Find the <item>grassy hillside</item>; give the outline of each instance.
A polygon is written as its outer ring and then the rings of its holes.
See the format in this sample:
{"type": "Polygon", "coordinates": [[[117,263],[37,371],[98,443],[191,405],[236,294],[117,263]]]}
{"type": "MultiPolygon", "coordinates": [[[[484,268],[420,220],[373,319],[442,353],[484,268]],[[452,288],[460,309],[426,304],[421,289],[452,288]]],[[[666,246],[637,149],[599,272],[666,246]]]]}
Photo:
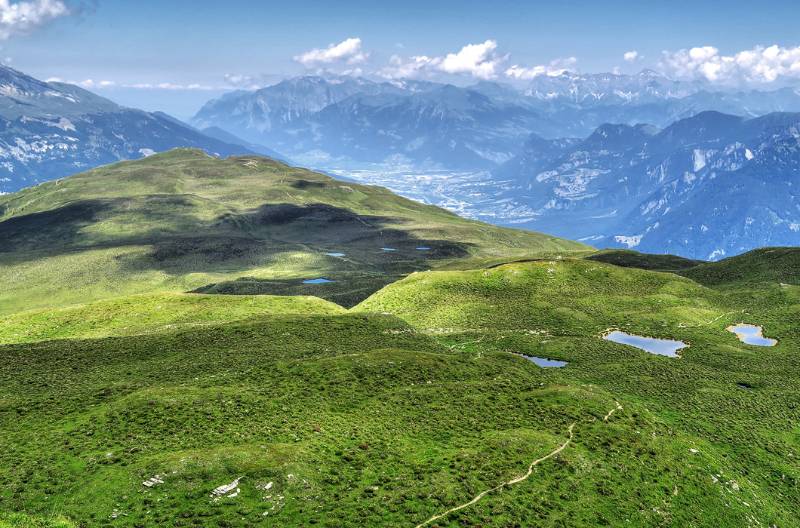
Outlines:
{"type": "Polygon", "coordinates": [[[662,254],[648,254],[630,250],[603,250],[586,257],[587,259],[612,264],[623,267],[630,267],[649,270],[660,271],[679,271],[695,267],[703,262],[674,255],[662,254]]]}
{"type": "Polygon", "coordinates": [[[583,246],[538,234],[495,228],[400,198],[382,189],[352,185],[260,158],[212,159],[193,151],[177,151],[130,163],[122,163],[0,198],[0,356],[0,527],[148,526],[396,526],[687,527],[796,526],[800,500],[800,295],[796,250],[777,247],[706,265],[632,252],[591,252],[583,246]],[[612,328],[645,336],[683,340],[688,345],[677,359],[659,356],[601,339],[612,328]],[[741,343],[726,327],[738,322],[757,324],[779,344],[765,349],[741,343]],[[523,355],[566,361],[565,368],[540,368],[523,355]],[[302,282],[318,276],[336,281],[319,286],[302,282]]]}
{"type": "Polygon", "coordinates": [[[553,259],[468,271],[418,272],[380,291],[349,312],[328,303],[305,298],[154,295],[115,299],[60,310],[21,313],[4,319],[4,341],[0,349],[0,512],[0,521],[12,526],[162,526],[415,526],[507,481],[526,476],[529,465],[540,459],[527,478],[488,493],[476,503],[431,522],[427,526],[625,526],[696,526],[701,527],[792,526],[800,499],[800,439],[795,425],[800,419],[800,334],[795,322],[800,314],[800,287],[768,284],[732,292],[709,288],[680,276],[574,259],[553,259]],[[690,345],[679,359],[662,358],[599,338],[610,326],[645,335],[682,339],[690,345]],[[766,349],[741,344],[724,326],[741,321],[761,324],[780,344],[766,349]],[[541,369],[516,353],[569,361],[564,369],[541,369]]]}
{"type": "Polygon", "coordinates": [[[788,247],[783,248],[775,247],[756,250],[716,262],[703,263],[691,269],[684,271],[684,275],[704,284],[715,286],[729,286],[744,285],[767,282],[800,285],[800,248],[788,247]]]}
{"type": "MultiPolygon", "coordinates": [[[[435,523],[440,526],[484,525],[569,526],[619,525],[634,517],[639,525],[660,526],[668,519],[677,526],[739,526],[753,513],[743,502],[758,505],[757,519],[778,522],[787,519],[783,505],[760,486],[760,477],[743,475],[738,460],[697,431],[680,431],[653,413],[636,396],[578,382],[573,371],[543,370],[494,346],[483,349],[447,346],[389,316],[366,314],[287,315],[146,335],[3,346],[0,373],[0,508],[48,519],[54,511],[84,526],[151,526],[412,526],[497,484],[523,474],[530,463],[572,440],[559,456],[541,463],[530,479],[488,496],[479,504],[435,523]],[[214,490],[229,484],[236,485],[215,495],[214,490]],[[711,475],[721,475],[722,483],[713,484],[711,475]],[[730,496],[734,480],[741,490],[730,496]]],[[[598,341],[596,364],[625,360],[626,352],[598,341]]],[[[635,369],[670,367],[640,358],[632,363],[635,369]]],[[[795,491],[779,487],[793,501],[795,491]]],[[[780,468],[791,474],[791,461],[780,468]]]]}
{"type": "Polygon", "coordinates": [[[315,297],[237,296],[204,295],[162,293],[137,295],[98,301],[84,305],[77,305],[64,308],[31,310],[0,317],[0,344],[20,343],[60,339],[95,338],[165,332],[183,328],[196,328],[256,317],[290,314],[333,314],[345,312],[340,306],[315,297]]]}
{"type": "MultiPolygon", "coordinates": [[[[520,353],[567,361],[568,366],[553,373],[561,380],[595,386],[628,402],[635,402],[664,420],[673,435],[690,435],[703,444],[699,451],[730,463],[727,476],[706,475],[705,487],[729,494],[732,501],[748,503],[752,508],[739,525],[795,525],[800,496],[798,492],[800,439],[796,426],[800,401],[800,334],[796,322],[800,316],[800,287],[767,283],[733,290],[714,290],[672,274],[617,267],[585,260],[550,261],[511,264],[489,270],[417,273],[378,292],[357,307],[358,311],[392,313],[441,342],[475,357],[495,352],[520,353]],[[640,335],[681,340],[689,344],[679,359],[665,358],[599,339],[602,332],[611,327],[640,335]],[[766,334],[779,340],[775,348],[759,348],[740,343],[725,327],[738,321],[763,325],[766,334]],[[757,496],[757,505],[740,494],[745,488],[757,496]],[[736,492],[724,492],[725,481],[737,481],[736,492]]],[[[663,510],[665,526],[684,526],[674,515],[663,510]]],[[[713,524],[716,515],[706,511],[705,520],[695,525],[713,524]]],[[[695,466],[691,452],[679,467],[695,466]]],[[[679,483],[676,495],[687,493],[679,483]]],[[[671,503],[665,488],[664,505],[671,503]]]]}
{"type": "MultiPolygon", "coordinates": [[[[119,163],[0,197],[0,280],[5,285],[0,294],[0,313],[80,303],[116,296],[163,291],[182,292],[222,284],[244,277],[250,293],[293,293],[338,296],[337,301],[351,305],[407,273],[469,259],[524,256],[585,251],[587,246],[540,234],[499,228],[467,220],[440,209],[401,198],[384,189],[340,182],[320,174],[254,156],[219,160],[193,150],[177,150],[136,161],[119,163]],[[304,286],[301,280],[320,277],[335,280],[337,285],[304,286]],[[341,258],[326,253],[345,253],[341,258]]],[[[237,284],[225,288],[238,294],[237,284]]]]}

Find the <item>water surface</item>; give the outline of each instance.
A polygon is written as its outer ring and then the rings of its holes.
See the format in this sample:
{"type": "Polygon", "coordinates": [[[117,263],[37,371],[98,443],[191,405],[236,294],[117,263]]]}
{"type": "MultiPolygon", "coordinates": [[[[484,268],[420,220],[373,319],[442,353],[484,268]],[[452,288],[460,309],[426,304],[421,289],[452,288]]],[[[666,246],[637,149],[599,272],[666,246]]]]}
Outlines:
{"type": "Polygon", "coordinates": [[[532,362],[541,367],[546,368],[561,368],[567,365],[569,362],[545,358],[544,358],[522,354],[516,354],[532,362]]]}
{"type": "Polygon", "coordinates": [[[384,247],[380,249],[382,249],[385,252],[394,252],[398,250],[396,248],[384,247]]]}
{"type": "Polygon", "coordinates": [[[303,280],[303,284],[322,284],[331,283],[335,282],[335,281],[325,278],[316,278],[314,279],[309,279],[303,280]]]}
{"type": "Polygon", "coordinates": [[[336,257],[344,257],[345,255],[345,253],[339,252],[329,252],[325,253],[327,256],[336,257]]]}
{"type": "Polygon", "coordinates": [[[610,341],[635,347],[650,353],[670,357],[678,357],[678,351],[688,346],[687,344],[681,341],[643,337],[619,331],[613,331],[603,336],[603,338],[610,341]]]}
{"type": "Polygon", "coordinates": [[[727,328],[728,331],[736,334],[739,340],[747,344],[758,346],[774,346],[777,344],[777,340],[764,337],[763,332],[763,328],[760,326],[741,323],[727,328]]]}
{"type": "Polygon", "coordinates": [[[414,248],[419,251],[428,251],[432,248],[425,246],[421,246],[414,248]]]}

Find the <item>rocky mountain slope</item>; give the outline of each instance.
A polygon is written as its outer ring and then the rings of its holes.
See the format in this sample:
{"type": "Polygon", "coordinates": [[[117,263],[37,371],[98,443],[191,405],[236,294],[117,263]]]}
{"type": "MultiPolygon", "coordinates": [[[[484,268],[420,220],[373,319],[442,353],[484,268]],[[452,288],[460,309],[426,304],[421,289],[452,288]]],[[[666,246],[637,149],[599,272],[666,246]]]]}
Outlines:
{"type": "Polygon", "coordinates": [[[502,83],[482,82],[467,87],[412,80],[378,82],[362,78],[309,76],[294,78],[254,91],[237,91],[208,102],[192,120],[198,128],[218,127],[254,143],[265,145],[302,162],[323,168],[349,163],[407,163],[418,167],[483,170],[502,164],[519,152],[531,132],[546,138],[585,137],[603,123],[649,123],[662,127],[707,109],[754,116],[777,111],[800,111],[800,95],[797,90],[736,93],[709,91],[705,85],[671,80],[648,69],[636,75],[564,73],[558,76],[539,76],[523,91],[502,83]]]}
{"type": "Polygon", "coordinates": [[[705,112],[680,121],[660,131],[650,126],[603,125],[584,141],[556,142],[533,138],[523,154],[497,171],[497,178],[511,179],[515,184],[505,192],[534,209],[536,217],[529,225],[566,236],[590,240],[595,244],[626,247],[661,253],[674,253],[693,258],[716,259],[765,245],[800,245],[800,114],[776,113],[752,119],[713,112],[705,112]]]}
{"type": "Polygon", "coordinates": [[[122,107],[106,99],[73,85],[38,80],[5,66],[0,66],[0,192],[11,192],[27,186],[61,177],[118,160],[139,158],[176,147],[192,147],[201,148],[210,153],[223,156],[250,153],[249,149],[212,138],[162,113],[153,113],[122,107]]]}

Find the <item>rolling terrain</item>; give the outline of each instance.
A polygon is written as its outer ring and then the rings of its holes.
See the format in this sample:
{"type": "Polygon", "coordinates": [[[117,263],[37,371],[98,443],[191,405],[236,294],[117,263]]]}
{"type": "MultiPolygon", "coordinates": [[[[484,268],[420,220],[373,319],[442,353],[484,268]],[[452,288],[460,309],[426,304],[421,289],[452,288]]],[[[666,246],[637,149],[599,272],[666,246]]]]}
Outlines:
{"type": "MultiPolygon", "coordinates": [[[[349,311],[309,298],[175,294],[120,298],[49,311],[31,311],[5,316],[0,374],[0,483],[0,521],[9,526],[153,525],[206,526],[464,526],[599,526],[793,526],[798,503],[798,334],[795,322],[800,306],[800,286],[792,272],[749,279],[752,269],[764,266],[765,251],[698,267],[704,277],[723,272],[737,278],[725,288],[713,288],[678,275],[571,258],[512,263],[481,269],[419,272],[385,288],[349,311]],[[690,345],[678,359],[656,356],[599,338],[611,326],[650,336],[682,339],[690,345]],[[759,324],[780,343],[769,349],[740,343],[724,326],[741,320],[759,324]],[[568,361],[566,368],[539,368],[519,353],[568,361]]],[[[663,258],[629,254],[615,257],[656,268],[663,258]]],[[[781,250],[785,263],[797,258],[797,250],[781,250]]]]}
{"type": "Polygon", "coordinates": [[[0,296],[0,313],[65,305],[135,293],[202,291],[236,293],[284,293],[322,295],[344,305],[353,305],[384,285],[412,271],[477,259],[535,256],[589,250],[584,245],[536,233],[501,228],[463,219],[447,211],[398,197],[384,189],[341,182],[332,178],[265,158],[248,156],[219,160],[200,151],[183,149],[105,167],[0,197],[0,279],[5,285],[0,296]],[[326,278],[335,282],[321,285],[304,284],[303,280],[326,278]]]}
{"type": "Polygon", "coordinates": [[[385,189],[354,184],[252,155],[219,160],[196,150],[177,150],[136,161],[119,163],[0,197],[0,272],[4,284],[0,306],[0,527],[160,526],[611,526],[694,527],[795,526],[800,490],[800,389],[800,283],[797,248],[766,248],[715,263],[619,250],[596,252],[586,246],[545,235],[490,226],[396,196],[385,189]],[[677,358],[664,357],[603,339],[610,329],[687,343],[677,358]],[[725,328],[738,322],[760,325],[776,347],[746,345],[725,328]],[[534,357],[566,363],[560,368],[542,368],[527,358],[534,357]],[[303,284],[309,278],[328,278],[335,283],[303,284]]]}

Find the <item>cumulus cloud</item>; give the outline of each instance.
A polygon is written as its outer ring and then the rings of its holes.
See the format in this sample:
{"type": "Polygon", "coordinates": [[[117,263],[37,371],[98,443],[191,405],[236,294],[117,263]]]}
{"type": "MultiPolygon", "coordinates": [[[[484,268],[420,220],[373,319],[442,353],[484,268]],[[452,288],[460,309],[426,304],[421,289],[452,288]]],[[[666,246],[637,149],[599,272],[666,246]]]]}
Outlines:
{"type": "Polygon", "coordinates": [[[59,77],[50,77],[45,80],[45,82],[51,82],[71,84],[79,86],[87,89],[100,88],[108,88],[116,86],[116,82],[108,80],[104,80],[96,81],[92,79],[86,79],[77,81],[71,80],[65,80],[59,77]]]}
{"type": "Polygon", "coordinates": [[[759,46],[730,55],[721,54],[719,50],[712,46],[695,47],[674,52],[664,52],[661,64],[662,68],[677,77],[703,80],[715,83],[770,83],[789,78],[800,78],[800,46],[791,48],[773,45],[768,47],[759,46]]]}
{"type": "Polygon", "coordinates": [[[531,80],[542,75],[551,76],[557,76],[569,71],[572,71],[578,60],[574,57],[555,59],[546,65],[539,65],[530,67],[526,67],[515,64],[505,70],[506,77],[519,80],[531,80]]]}
{"type": "Polygon", "coordinates": [[[638,59],[640,58],[639,53],[639,52],[635,50],[630,50],[632,51],[628,51],[623,54],[623,59],[627,62],[634,62],[638,59]]]}
{"type": "Polygon", "coordinates": [[[394,55],[390,58],[389,65],[378,72],[380,76],[390,79],[417,78],[430,74],[434,67],[441,62],[441,58],[430,57],[423,55],[417,56],[413,56],[408,59],[404,59],[398,55],[394,55]]]}
{"type": "Polygon", "coordinates": [[[90,78],[82,80],[68,80],[58,77],[51,77],[46,79],[46,82],[53,82],[71,84],[90,90],[95,89],[124,88],[131,89],[154,90],[169,90],[173,91],[186,90],[192,91],[197,90],[216,90],[220,88],[196,83],[183,84],[167,82],[155,83],[120,83],[110,80],[95,80],[90,78]]]}
{"type": "Polygon", "coordinates": [[[477,78],[486,80],[496,78],[498,74],[498,70],[508,57],[497,54],[497,42],[493,40],[487,40],[482,43],[465,45],[459,51],[440,56],[419,55],[404,59],[396,54],[390,58],[390,64],[378,73],[382,76],[388,78],[415,78],[440,73],[459,75],[465,74],[477,78]]]}
{"type": "Polygon", "coordinates": [[[27,33],[57,18],[71,14],[68,8],[62,0],[35,0],[15,2],[8,0],[0,0],[0,39],[5,40],[15,35],[27,33]]]}
{"type": "Polygon", "coordinates": [[[140,89],[147,90],[159,90],[182,91],[201,91],[214,90],[218,89],[217,87],[205,85],[197,83],[184,84],[167,82],[162,82],[160,83],[144,83],[124,84],[118,85],[124,88],[140,89]]]}
{"type": "Polygon", "coordinates": [[[312,67],[342,62],[351,65],[361,63],[366,61],[369,55],[362,50],[362,42],[360,38],[348,38],[341,42],[336,44],[331,44],[326,48],[318,48],[310,50],[294,57],[294,60],[302,64],[307,67],[312,67]]]}
{"type": "Polygon", "coordinates": [[[485,42],[477,44],[468,44],[456,53],[450,53],[445,56],[437,66],[441,71],[452,74],[469,74],[474,77],[486,80],[495,78],[497,69],[500,64],[505,61],[507,57],[496,55],[497,42],[493,40],[486,40],[485,42]]]}

